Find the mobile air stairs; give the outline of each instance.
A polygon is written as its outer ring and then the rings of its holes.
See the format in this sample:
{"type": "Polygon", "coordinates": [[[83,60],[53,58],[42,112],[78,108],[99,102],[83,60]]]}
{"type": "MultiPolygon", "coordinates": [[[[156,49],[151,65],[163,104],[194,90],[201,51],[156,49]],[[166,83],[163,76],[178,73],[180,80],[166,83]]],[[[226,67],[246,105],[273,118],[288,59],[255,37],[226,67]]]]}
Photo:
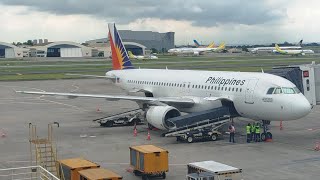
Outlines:
{"type": "Polygon", "coordinates": [[[218,130],[231,121],[229,120],[236,115],[232,113],[232,108],[224,106],[210,110],[203,111],[201,112],[191,113],[187,115],[171,118],[166,121],[170,123],[170,130],[161,136],[168,137],[176,137],[178,141],[188,141],[186,142],[191,143],[198,139],[210,139],[214,141],[218,139],[222,135],[218,130]]]}
{"type": "Polygon", "coordinates": [[[144,118],[144,111],[141,109],[135,109],[128,111],[113,115],[93,120],[95,122],[101,123],[100,124],[100,126],[108,127],[112,127],[116,125],[133,125],[141,123],[144,118]]]}
{"type": "Polygon", "coordinates": [[[53,124],[57,124],[59,128],[59,124],[55,122],[55,123],[48,124],[48,137],[46,138],[39,138],[37,134],[37,130],[35,125],[29,123],[29,137],[30,147],[31,159],[31,163],[35,162],[35,166],[38,167],[42,167],[46,170],[54,175],[57,175],[57,168],[56,164],[57,158],[57,153],[53,137],[53,124]]]}

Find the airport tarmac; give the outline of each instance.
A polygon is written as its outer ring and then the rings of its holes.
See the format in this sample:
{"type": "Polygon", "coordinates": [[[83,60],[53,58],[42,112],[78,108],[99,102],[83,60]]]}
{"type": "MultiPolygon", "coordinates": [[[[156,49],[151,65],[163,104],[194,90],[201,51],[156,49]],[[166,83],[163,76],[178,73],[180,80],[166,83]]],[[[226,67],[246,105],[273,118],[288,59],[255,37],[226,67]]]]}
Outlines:
{"type": "Polygon", "coordinates": [[[59,158],[83,157],[98,163],[103,167],[111,169],[121,175],[126,179],[142,179],[126,171],[129,166],[129,145],[154,144],[169,150],[170,168],[167,179],[172,180],[179,180],[184,179],[187,171],[186,164],[190,162],[209,160],[213,160],[243,169],[245,180],[263,180],[268,179],[272,180],[287,179],[293,180],[310,179],[318,179],[320,166],[320,151],[313,150],[316,142],[320,140],[320,107],[314,107],[312,113],[302,119],[283,123],[283,131],[279,127],[280,122],[272,122],[271,131],[274,137],[273,142],[263,143],[245,143],[244,127],[250,120],[240,118],[236,119],[236,144],[228,143],[228,136],[221,140],[214,142],[210,141],[190,144],[176,142],[175,138],[166,138],[160,137],[161,131],[151,131],[151,140],[147,141],[147,130],[145,125],[138,126],[138,136],[133,138],[133,127],[129,126],[125,127],[103,128],[91,121],[97,118],[133,109],[138,106],[133,102],[127,101],[108,101],[101,99],[94,99],[80,98],[72,100],[52,97],[42,97],[30,95],[16,94],[13,90],[42,90],[60,92],[76,92],[96,94],[125,94],[122,90],[101,79],[84,79],[80,80],[23,81],[17,82],[0,82],[0,112],[1,116],[0,127],[8,136],[0,138],[0,168],[25,166],[29,165],[30,155],[28,139],[28,123],[36,124],[40,137],[45,137],[47,132],[47,124],[56,121],[60,123],[60,127],[53,129],[57,140],[59,158]],[[96,112],[98,107],[100,111],[96,112]]]}

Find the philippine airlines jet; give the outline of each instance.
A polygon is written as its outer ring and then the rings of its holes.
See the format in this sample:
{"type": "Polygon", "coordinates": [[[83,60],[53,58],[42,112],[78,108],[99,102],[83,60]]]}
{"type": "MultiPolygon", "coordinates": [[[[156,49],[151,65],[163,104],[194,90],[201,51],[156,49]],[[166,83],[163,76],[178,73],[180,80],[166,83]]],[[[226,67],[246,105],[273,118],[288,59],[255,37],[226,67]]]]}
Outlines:
{"type": "Polygon", "coordinates": [[[275,46],[275,50],[272,51],[275,53],[285,55],[289,55],[296,56],[308,54],[314,54],[314,51],[309,49],[305,49],[295,50],[292,49],[284,50],[281,48],[276,44],[275,46]]]}
{"type": "Polygon", "coordinates": [[[78,97],[93,98],[100,98],[110,100],[127,100],[136,102],[146,113],[146,121],[158,129],[165,130],[169,129],[169,127],[167,119],[181,115],[181,112],[191,113],[214,109],[223,106],[232,106],[237,112],[239,116],[256,120],[283,121],[300,119],[305,116],[312,110],[309,102],[293,83],[281,77],[265,73],[243,72],[213,71],[185,70],[151,69],[135,69],[129,58],[120,36],[114,24],[109,24],[109,36],[112,54],[113,70],[106,72],[105,78],[111,79],[114,84],[129,93],[138,92],[143,92],[146,96],[119,95],[97,94],[64,93],[54,92],[18,91],[27,94],[66,96],[72,98],[78,97]]]}
{"type": "MultiPolygon", "coordinates": [[[[221,43],[219,46],[220,47],[208,47],[200,48],[202,47],[196,48],[176,48],[170,49],[169,48],[168,53],[177,55],[180,54],[186,54],[199,55],[210,52],[216,52],[221,51],[225,49],[225,43],[221,43]]],[[[213,45],[212,43],[211,45],[213,45]]]]}

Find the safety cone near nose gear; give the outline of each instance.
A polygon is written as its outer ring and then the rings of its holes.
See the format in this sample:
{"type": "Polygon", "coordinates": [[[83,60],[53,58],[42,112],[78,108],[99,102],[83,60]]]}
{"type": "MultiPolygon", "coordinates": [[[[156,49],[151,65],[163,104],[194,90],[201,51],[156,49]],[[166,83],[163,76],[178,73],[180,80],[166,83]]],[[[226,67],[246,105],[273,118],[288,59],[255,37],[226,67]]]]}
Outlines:
{"type": "Polygon", "coordinates": [[[282,119],[280,122],[280,130],[284,130],[283,129],[282,119]]]}
{"type": "Polygon", "coordinates": [[[320,149],[320,147],[319,142],[316,142],[314,150],[319,151],[320,149]]]}
{"type": "Polygon", "coordinates": [[[148,130],[147,140],[151,140],[150,131],[148,130]]]}

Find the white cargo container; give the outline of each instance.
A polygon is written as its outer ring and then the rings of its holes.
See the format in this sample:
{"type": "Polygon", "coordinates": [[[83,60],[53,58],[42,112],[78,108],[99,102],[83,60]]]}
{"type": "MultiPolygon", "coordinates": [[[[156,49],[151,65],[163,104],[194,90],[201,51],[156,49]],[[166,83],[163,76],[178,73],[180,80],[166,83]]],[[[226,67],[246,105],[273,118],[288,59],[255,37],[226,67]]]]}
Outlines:
{"type": "Polygon", "coordinates": [[[196,162],[190,163],[187,165],[188,169],[188,174],[186,179],[189,180],[243,180],[242,171],[242,169],[236,168],[228,165],[213,161],[204,161],[200,162],[196,162]]]}

